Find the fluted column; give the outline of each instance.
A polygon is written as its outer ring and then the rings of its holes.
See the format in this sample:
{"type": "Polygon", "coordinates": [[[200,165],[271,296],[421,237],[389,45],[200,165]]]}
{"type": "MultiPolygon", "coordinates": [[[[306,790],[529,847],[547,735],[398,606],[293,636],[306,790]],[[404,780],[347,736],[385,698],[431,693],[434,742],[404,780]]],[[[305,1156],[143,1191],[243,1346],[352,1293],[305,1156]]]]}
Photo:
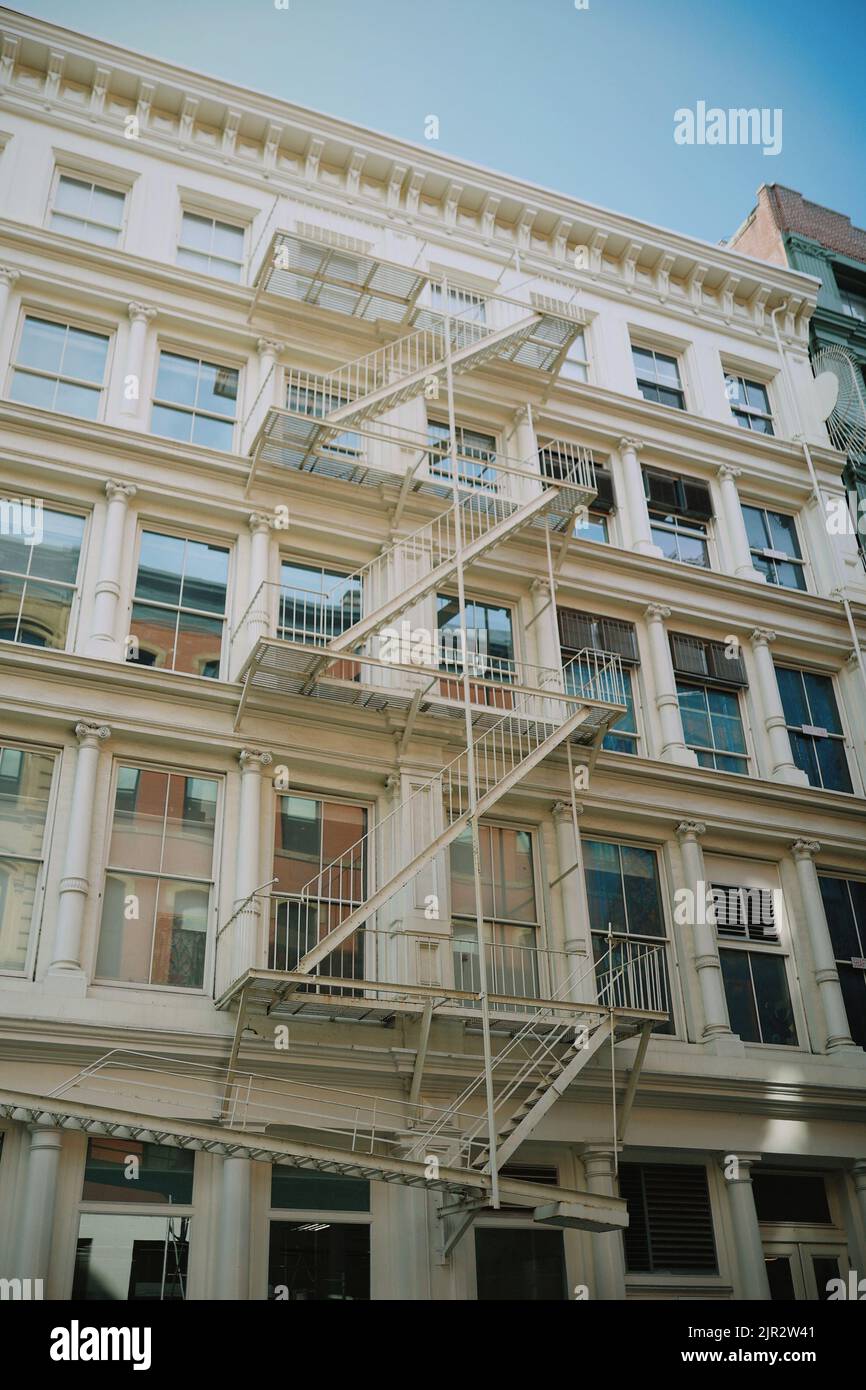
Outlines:
{"type": "MultiPolygon", "coordinates": [[[[594,973],[592,969],[590,922],[579,828],[576,834],[570,802],[555,802],[552,808],[557,850],[558,871],[560,876],[560,888],[563,922],[563,943],[566,956],[566,976],[571,980],[566,997],[579,1002],[595,1002],[596,996],[594,973]]],[[[561,981],[554,979],[550,982],[555,991],[561,981]]],[[[578,815],[584,809],[580,805],[578,815]]]]}
{"type": "Polygon", "coordinates": [[[53,957],[47,975],[84,984],[81,963],[81,934],[90,887],[88,876],[92,842],[95,790],[101,745],[111,736],[110,726],[81,721],[74,728],[79,747],[76,762],[71,802],[67,819],[68,828],[63,873],[60,883],[53,957]]]}
{"type": "Polygon", "coordinates": [[[703,854],[700,838],[707,831],[703,821],[680,821],[676,831],[681,853],[685,886],[691,891],[694,908],[691,919],[695,952],[695,964],[698,975],[704,1019],[702,1030],[702,1039],[709,1040],[720,1037],[733,1038],[728,1020],[722,973],[713,924],[706,922],[705,906],[707,889],[703,854]]]}
{"type": "Polygon", "coordinates": [[[771,777],[775,780],[793,785],[808,785],[808,776],[794,762],[770,646],[776,639],[776,631],[764,628],[755,628],[750,639],[754,655],[757,677],[756,695],[767,736],[771,758],[771,777]]]}
{"type": "Polygon", "coordinates": [[[737,487],[736,480],[742,473],[742,469],[723,464],[718,470],[717,476],[719,481],[722,504],[723,518],[735,576],[758,582],[766,583],[765,576],[754,568],[747,534],[737,487]]]}
{"type": "Polygon", "coordinates": [[[241,1301],[249,1299],[249,1282],[252,1159],[240,1157],[227,1157],[223,1159],[217,1234],[216,1273],[214,1298],[220,1301],[241,1301]]]}
{"type": "Polygon", "coordinates": [[[638,454],[643,445],[642,441],[627,437],[619,440],[619,452],[624,476],[625,494],[620,500],[627,516],[632,546],[636,552],[658,557],[664,553],[652,540],[649,516],[638,454]]]}
{"type": "MultiPolygon", "coordinates": [[[[261,782],[263,770],[273,762],[271,753],[245,749],[238,755],[241,771],[234,910],[260,885],[261,782]]],[[[233,979],[237,979],[248,969],[258,965],[259,931],[261,908],[259,898],[253,898],[239,914],[232,925],[233,937],[232,961],[233,965],[233,979]]]]}
{"type": "Polygon", "coordinates": [[[791,847],[796,868],[815,974],[824,1015],[827,1038],[826,1052],[850,1051],[852,1058],[866,1059],[866,1053],[856,1045],[850,1035],[847,1014],[822,898],[814,857],[821,849],[820,842],[799,838],[791,847]]]}
{"type": "Polygon", "coordinates": [[[133,417],[138,415],[141,403],[143,371],[148,324],[157,316],[157,309],[138,302],[130,302],[127,307],[130,323],[123,387],[122,413],[133,417]]]}
{"type": "Polygon", "coordinates": [[[3,329],[9,298],[13,289],[20,277],[20,271],[9,267],[0,267],[0,333],[3,329]]]}
{"type": "MultiPolygon", "coordinates": [[[[611,1301],[621,1301],[625,1299],[625,1267],[623,1237],[619,1231],[600,1233],[591,1233],[590,1238],[593,1257],[594,1279],[591,1295],[594,1300],[611,1301]]],[[[606,1196],[617,1196],[614,1155],[611,1148],[603,1144],[586,1144],[581,1151],[586,1176],[587,1188],[590,1192],[606,1196]]]]}
{"type": "Polygon", "coordinates": [[[671,616],[671,609],[664,605],[652,603],[644,610],[648,621],[655,701],[659,716],[662,738],[661,758],[674,763],[689,766],[697,766],[697,755],[686,747],[665,621],[671,616]]]}
{"type": "Polygon", "coordinates": [[[754,1198],[751,1169],[761,1156],[755,1154],[720,1155],[728,1197],[734,1237],[734,1247],[739,1273],[739,1294],[745,1301],[770,1301],[770,1292],[764,1259],[762,1240],[754,1198]]]}
{"type": "Polygon", "coordinates": [[[101,546],[99,572],[95,590],[90,636],[87,645],[87,655],[116,660],[124,655],[117,634],[117,612],[121,589],[121,570],[123,561],[125,529],[128,506],[137,491],[135,485],[108,480],[104,486],[108,501],[101,546]]]}
{"type": "Polygon", "coordinates": [[[10,1277],[47,1280],[56,1203],[57,1181],[62,1145],[62,1131],[48,1124],[36,1123],[30,1129],[30,1144],[25,1185],[19,1220],[15,1268],[6,1272],[10,1277]]]}

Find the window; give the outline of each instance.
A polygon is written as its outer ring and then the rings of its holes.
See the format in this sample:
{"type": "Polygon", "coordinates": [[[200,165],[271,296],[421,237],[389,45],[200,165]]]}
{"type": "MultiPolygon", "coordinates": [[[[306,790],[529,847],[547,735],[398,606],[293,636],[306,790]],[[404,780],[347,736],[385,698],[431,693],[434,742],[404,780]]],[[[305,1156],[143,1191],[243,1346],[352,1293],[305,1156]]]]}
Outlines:
{"type": "Polygon", "coordinates": [[[676,1274],[705,1274],[718,1272],[710,1196],[705,1168],[697,1165],[677,1165],[621,1163],[619,1170],[619,1194],[627,1201],[629,1224],[624,1233],[626,1268],[631,1273],[676,1274]]]}
{"type": "Polygon", "coordinates": [[[768,582],[783,587],[791,587],[802,591],[806,590],[805,568],[798,539],[794,517],[754,506],[743,504],[742,511],[750,546],[754,568],[765,575],[768,582]]]}
{"type": "Polygon", "coordinates": [[[632,670],[628,668],[638,666],[639,660],[634,624],[615,619],[604,618],[558,607],[557,612],[562,658],[566,679],[566,690],[575,694],[595,675],[595,667],[590,668],[589,662],[575,659],[586,647],[597,653],[619,655],[623,668],[623,690],[627,706],[627,712],[618,719],[604,736],[602,746],[605,750],[633,754],[639,751],[632,670]]]}
{"type": "Polygon", "coordinates": [[[720,938],[720,960],[731,1029],[745,1042],[794,1046],[798,1043],[787,979],[785,958],[766,951],[731,949],[720,938]]]}
{"type": "Polygon", "coordinates": [[[283,561],[281,565],[277,636],[288,640],[324,645],[360,621],[362,614],[362,582],[360,576],[350,576],[335,570],[283,561]]]}
{"type": "Polygon", "coordinates": [[[861,280],[848,282],[840,278],[837,272],[836,277],[842,312],[848,316],[866,322],[866,284],[861,280]]]}
{"type": "Polygon", "coordinates": [[[632,345],[632,354],[637,384],[641,395],[645,400],[684,410],[685,402],[677,358],[654,350],[632,345]]]}
{"type": "Polygon", "coordinates": [[[595,511],[580,512],[574,526],[573,534],[576,539],[605,544],[609,543],[609,530],[607,517],[602,513],[595,511]]]}
{"type": "Polygon", "coordinates": [[[124,192],[98,184],[89,179],[60,174],[56,188],[50,224],[52,230],[104,246],[116,246],[119,242],[123,222],[126,196],[124,192]]]}
{"type": "Polygon", "coordinates": [[[699,766],[743,775],[748,773],[748,756],[740,713],[738,696],[733,692],[685,682],[678,680],[676,686],[686,746],[696,752],[699,766]]]}
{"type": "Polygon", "coordinates": [[[109,344],[108,336],[51,320],[26,316],[20,338],[11,383],[11,397],[14,401],[91,420],[98,419],[109,344]]]}
{"type": "Polygon", "coordinates": [[[4,527],[0,533],[0,640],[62,650],[66,648],[73,602],[77,593],[77,579],[85,522],[82,516],[43,506],[35,515],[41,531],[41,540],[36,530],[32,543],[22,532],[24,528],[4,527]]]}
{"type": "Polygon", "coordinates": [[[204,983],[211,895],[214,873],[214,846],[218,784],[215,779],[148,769],[133,769],[137,771],[135,805],[129,810],[129,781],[121,779],[115,800],[96,973],[101,979],[201,990],[204,983]]]}
{"type": "MultiPolygon", "coordinates": [[[[368,882],[367,841],[368,812],[363,805],[322,800],[306,795],[279,796],[276,815],[273,874],[277,881],[272,892],[269,955],[269,969],[294,970],[298,961],[366,899],[368,882]],[[311,883],[309,900],[301,900],[301,891],[311,883]],[[326,870],[336,859],[341,863],[331,873],[326,870]]],[[[349,978],[363,977],[365,932],[357,932],[318,966],[314,973],[349,978]]]]}
{"type": "MultiPolygon", "coordinates": [[[[297,386],[289,382],[286,398],[286,406],[289,410],[321,420],[330,413],[349,403],[347,398],[339,395],[297,386]]],[[[362,451],[362,438],[357,432],[347,431],[338,434],[319,446],[330,453],[356,458],[362,451]]]]}
{"type": "Polygon", "coordinates": [[[207,215],[184,211],[182,217],[182,226],[177,255],[178,265],[230,281],[240,282],[244,255],[245,232],[243,227],[222,221],[207,215]]]}
{"type": "Polygon", "coordinates": [[[268,1276],[268,1298],[277,1301],[370,1300],[370,1184],[366,1180],[274,1165],[272,1172],[271,1212],[268,1276]],[[289,1221],[283,1219],[286,1211],[291,1209],[296,1219],[289,1221]]]}
{"type": "MultiPolygon", "coordinates": [[[[456,450],[459,482],[473,486],[495,486],[497,475],[494,465],[496,460],[496,441],[495,436],[457,426],[456,450]]],[[[451,478],[450,433],[447,423],[428,420],[428,442],[431,446],[429,461],[430,473],[436,476],[451,478]]]]}
{"type": "Polygon", "coordinates": [[[824,675],[777,666],[776,673],[795,765],[807,774],[810,785],[848,793],[854,793],[845,750],[845,741],[831,679],[824,675]]]}
{"type": "MultiPolygon", "coordinates": [[[[529,831],[484,824],[479,825],[482,894],[488,987],[495,993],[537,998],[539,993],[537,948],[540,926],[533,858],[533,837],[529,831]]],[[[450,878],[455,987],[464,990],[480,989],[471,830],[466,828],[450,846],[450,878]]]]}
{"type": "Polygon", "coordinates": [[[728,374],[726,378],[726,391],[733,415],[738,424],[743,428],[768,435],[774,435],[772,415],[766,386],[758,382],[751,381],[741,376],[728,374]]]}
{"type": "Polygon", "coordinates": [[[138,664],[217,679],[219,675],[228,572],[228,549],[208,543],[149,531],[142,534],[137,578],[129,634],[138,641],[137,655],[134,647],[127,659],[138,664]]]}
{"type": "Polygon", "coordinates": [[[484,1226],[475,1229],[475,1244],[477,1295],[478,1301],[560,1301],[568,1297],[562,1232],[553,1230],[484,1226]]]}
{"type": "Polygon", "coordinates": [[[851,1036],[859,1046],[866,1048],[866,881],[841,879],[819,874],[819,881],[847,1014],[851,1036]]]}
{"type": "MultiPolygon", "coordinates": [[[[667,966],[666,928],[662,911],[657,859],[654,852],[637,846],[587,839],[584,843],[585,878],[596,971],[598,1001],[626,1007],[659,1008],[658,995],[660,989],[663,1009],[669,1007],[670,995],[667,966]],[[607,937],[609,928],[616,939],[609,955],[607,937]]],[[[655,1032],[673,1032],[672,1022],[656,1025],[655,1032]]]]}
{"type": "Polygon", "coordinates": [[[570,381],[587,382],[589,378],[588,373],[589,361],[584,331],[580,330],[576,334],[566,354],[559,372],[560,379],[570,381]]]}
{"type": "Polygon", "coordinates": [[[51,755],[2,745],[0,749],[0,971],[22,971],[26,970],[37,910],[37,892],[45,850],[46,821],[55,760],[51,755]]]}
{"type": "Polygon", "coordinates": [[[441,314],[447,313],[454,318],[458,318],[466,322],[485,323],[486,303],[484,297],[477,293],[449,285],[446,308],[446,300],[442,284],[433,281],[430,286],[431,306],[434,312],[441,314]]]}
{"type": "Polygon", "coordinates": [[[232,450],[238,393],[239,373],[237,369],[163,350],[160,354],[160,362],[150,426],[155,433],[180,441],[226,451],[232,450]]]}
{"type": "Polygon", "coordinates": [[[714,515],[709,487],[703,480],[643,469],[644,488],[648,507],[652,539],[662,550],[666,558],[697,567],[710,568],[710,562],[708,542],[710,521],[714,515]]]}
{"type": "Polygon", "coordinates": [[[815,1225],[833,1224],[827,1198],[826,1185],[823,1177],[817,1174],[766,1171],[763,1166],[752,1173],[753,1194],[759,1222],[774,1224],[792,1224],[815,1225]]]}
{"type": "MultiPolygon", "coordinates": [[[[607,466],[592,458],[596,490],[596,495],[588,509],[579,509],[574,524],[573,534],[575,538],[604,544],[609,543],[609,525],[608,518],[616,509],[612,474],[607,466]]],[[[543,446],[538,453],[539,470],[543,476],[560,480],[568,477],[574,472],[576,460],[550,446],[543,446]]]]}
{"type": "Polygon", "coordinates": [[[195,1153],[189,1150],[130,1138],[120,1139],[106,1137],[88,1139],[82,1200],[94,1203],[116,1202],[141,1204],[166,1203],[188,1205],[192,1202],[195,1153]],[[136,1162],[131,1165],[129,1158],[135,1158],[136,1162]]]}
{"type": "MultiPolygon", "coordinates": [[[[514,646],[511,611],[505,607],[467,600],[465,607],[465,621],[470,673],[505,684],[512,680],[515,672],[514,646]]],[[[437,594],[437,626],[440,670],[447,671],[452,678],[440,681],[440,692],[448,698],[461,698],[464,661],[461,636],[459,599],[455,596],[437,594]]],[[[470,698],[476,703],[508,708],[514,702],[510,691],[470,682],[470,698]]]]}

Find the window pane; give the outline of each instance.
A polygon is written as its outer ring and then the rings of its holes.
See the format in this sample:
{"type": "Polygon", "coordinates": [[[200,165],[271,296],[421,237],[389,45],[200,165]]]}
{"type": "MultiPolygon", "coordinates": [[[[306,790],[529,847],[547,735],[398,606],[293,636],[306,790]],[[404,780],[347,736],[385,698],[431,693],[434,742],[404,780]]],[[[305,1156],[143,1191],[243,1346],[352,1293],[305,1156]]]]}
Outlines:
{"type": "Polygon", "coordinates": [[[719,953],[731,1030],[745,1042],[760,1042],[760,1037],[749,968],[748,953],[725,949],[719,953]]]}
{"type": "Polygon", "coordinates": [[[209,888],[163,879],[159,886],[150,983],[186,988],[202,988],[204,979],[209,900],[209,888]]]}
{"type": "Polygon", "coordinates": [[[274,874],[278,880],[276,892],[298,892],[319,870],[321,841],[321,803],[311,798],[294,796],[281,796],[279,800],[279,812],[275,826],[275,843],[274,874]]]}
{"type": "Polygon", "coordinates": [[[805,772],[811,785],[820,787],[822,783],[816,753],[816,741],[810,737],[789,730],[789,735],[794,762],[799,769],[805,772]]]}
{"type": "MultiPolygon", "coordinates": [[[[33,919],[39,864],[4,856],[0,857],[0,970],[21,971],[26,967],[29,940],[33,919]]],[[[0,805],[0,830],[5,834],[7,828],[6,811],[0,805]]],[[[18,830],[13,823],[12,832],[26,838],[26,829],[18,830]]]]}
{"type": "Polygon", "coordinates": [[[567,1298],[563,1237],[561,1231],[520,1229],[500,1229],[481,1227],[475,1230],[477,1294],[478,1301],[558,1301],[567,1298]]]}
{"type": "Polygon", "coordinates": [[[367,1224],[347,1225],[272,1221],[270,1228],[268,1283],[268,1298],[291,1301],[368,1300],[370,1295],[370,1229],[367,1224]]]}
{"type": "Polygon", "coordinates": [[[186,545],[185,566],[181,603],[185,607],[222,615],[224,611],[228,570],[228,551],[224,548],[197,541],[188,541],[186,545]]]}
{"type": "Polygon", "coordinates": [[[853,788],[844,745],[840,740],[824,738],[815,739],[815,748],[823,785],[826,789],[851,793],[853,788]]]}
{"type": "Polygon", "coordinates": [[[370,1211],[370,1183],[362,1179],[275,1164],[272,1168],[271,1189],[271,1206],[277,1208],[325,1211],[370,1211]]]}
{"type": "Polygon", "coordinates": [[[759,952],[750,952],[750,957],[762,1037],[762,1041],[767,1044],[797,1045],[797,1039],[786,975],[784,959],[759,952]]]}
{"type": "Polygon", "coordinates": [[[192,442],[202,447],[226,451],[231,451],[233,442],[233,425],[229,422],[215,419],[197,414],[193,419],[192,442]]]}
{"type": "Polygon", "coordinates": [[[749,381],[745,381],[746,400],[748,405],[766,414],[769,414],[769,402],[767,390],[762,384],[749,381]]]}
{"type": "Polygon", "coordinates": [[[146,984],[150,982],[153,935],[159,882],[158,878],[109,870],[106,874],[102,917],[95,975],[103,979],[146,984]]]}
{"type": "Polygon", "coordinates": [[[137,1301],[181,1300],[186,1296],[190,1222],[188,1217],[165,1217],[83,1213],[80,1217],[72,1300],[137,1301]]]}
{"type": "Polygon", "coordinates": [[[95,420],[98,415],[100,396],[98,390],[62,381],[57,383],[53,408],[58,412],[73,415],[81,418],[95,420]]]}
{"type": "Polygon", "coordinates": [[[836,959],[842,960],[861,955],[861,942],[859,938],[846,880],[828,877],[821,875],[819,881],[826,917],[836,959]]]}
{"type": "Polygon", "coordinates": [[[91,183],[66,176],[60,176],[55,201],[55,207],[80,217],[86,217],[90,205],[91,191],[92,187],[91,183]]]}
{"type": "Polygon", "coordinates": [[[210,250],[213,225],[213,219],[184,211],[183,216],[181,240],[184,246],[206,253],[210,250]]]}
{"type": "Polygon", "coordinates": [[[53,378],[40,377],[16,369],[13,374],[11,388],[11,398],[15,401],[48,410],[53,410],[57,384],[53,378]]]}
{"type": "Polygon", "coordinates": [[[494,862],[494,891],[497,917],[529,922],[537,922],[532,856],[532,840],[528,832],[492,827],[494,862]]]}
{"type": "Polygon", "coordinates": [[[755,1205],[759,1221],[773,1223],[831,1224],[831,1216],[828,1205],[825,1183],[823,1177],[804,1174],[762,1172],[756,1171],[752,1176],[755,1205]]]}
{"type": "Polygon", "coordinates": [[[806,725],[812,722],[809,715],[809,711],[806,701],[800,672],[789,668],[775,667],[786,722],[791,725],[806,725]]]}
{"type": "Polygon", "coordinates": [[[120,228],[122,223],[125,194],[96,186],[94,186],[91,208],[91,217],[114,228],[120,228]]]}
{"type": "Polygon", "coordinates": [[[130,636],[136,638],[139,644],[138,656],[130,653],[127,659],[135,663],[158,668],[173,669],[177,621],[177,612],[136,602],[133,606],[130,624],[130,636]]]}
{"type": "Polygon", "coordinates": [[[779,550],[792,557],[800,558],[801,554],[798,541],[795,522],[793,516],[780,514],[775,512],[768,512],[768,517],[770,532],[770,547],[779,550]]]}
{"type": "Polygon", "coordinates": [[[586,882],[591,926],[594,931],[606,932],[609,922],[615,932],[623,932],[627,930],[620,866],[619,847],[615,844],[586,840],[584,850],[586,882]]]}
{"type": "Polygon", "coordinates": [[[41,543],[33,547],[31,573],[36,576],[74,583],[77,576],[80,549],[84,530],[84,517],[44,509],[42,516],[43,538],[41,543]]]}
{"type": "Polygon", "coordinates": [[[866,1047],[866,971],[840,964],[838,968],[843,997],[845,1004],[851,1036],[855,1043],[861,1047],[866,1047]]]}
{"type": "Polygon", "coordinates": [[[193,407],[195,402],[199,364],[197,360],[163,351],[160,356],[160,364],[155,395],[157,399],[193,407]]]}
{"type": "MultiPolygon", "coordinates": [[[[151,769],[134,769],[137,773],[137,792],[132,807],[125,792],[126,782],[118,783],[108,861],[115,867],[121,866],[144,871],[159,872],[162,860],[162,844],[169,780],[169,774],[151,769]]],[[[126,774],[129,769],[119,769],[126,774]]]]}
{"type": "Polygon", "coordinates": [[[742,513],[750,546],[757,549],[768,547],[769,543],[765,523],[764,514],[761,509],[749,506],[743,504],[742,513]]]}
{"type": "Polygon", "coordinates": [[[234,418],[238,389],[239,374],[237,370],[202,361],[200,368],[198,388],[197,409],[234,418]]]}
{"type": "Polygon", "coordinates": [[[68,331],[62,363],[62,374],[81,380],[101,384],[103,380],[108,344],[108,337],[71,327],[68,331]]]}
{"type": "Polygon", "coordinates": [[[231,260],[240,261],[243,255],[244,235],[243,229],[218,221],[214,225],[213,242],[212,249],[215,255],[231,260]]]}
{"type": "Polygon", "coordinates": [[[706,693],[702,687],[694,687],[683,685],[677,682],[677,691],[686,743],[690,746],[712,747],[712,740],[706,693]]]}
{"type": "Polygon", "coordinates": [[[713,746],[725,752],[746,753],[746,746],[739,711],[738,697],[730,693],[709,688],[706,692],[713,730],[713,746]]]}
{"type": "Polygon", "coordinates": [[[24,644],[60,649],[65,648],[71,605],[72,590],[31,580],[26,583],[22,605],[18,640],[24,644]]]}
{"type": "Polygon", "coordinates": [[[621,852],[629,933],[641,935],[664,936],[664,929],[659,898],[656,857],[652,851],[629,846],[621,846],[621,852]]]}
{"type": "Polygon", "coordinates": [[[151,428],[154,433],[163,436],[182,442],[190,442],[192,435],[193,424],[194,418],[192,414],[160,405],[154,404],[151,419],[151,428]]]}
{"type": "Polygon", "coordinates": [[[146,531],[142,534],[138,573],[135,594],[137,598],[148,599],[168,604],[179,604],[186,543],[180,538],[146,531]]]}
{"type": "Polygon", "coordinates": [[[212,866],[217,790],[216,780],[170,775],[164,846],[161,867],[163,872],[195,878],[209,879],[212,866]]]}
{"type": "Polygon", "coordinates": [[[109,1201],[126,1203],[143,1202],[168,1202],[184,1205],[192,1203],[194,1159],[194,1152],[169,1146],[135,1140],[101,1137],[88,1140],[88,1144],[82,1200],[89,1202],[109,1201]],[[128,1163],[131,1156],[138,1161],[134,1164],[128,1163]]]}
{"type": "Polygon", "coordinates": [[[178,618],[177,631],[177,642],[173,667],[175,671],[218,679],[219,671],[223,625],[221,620],[206,617],[181,611],[178,618]]]}
{"type": "Polygon", "coordinates": [[[826,728],[829,732],[841,734],[842,728],[831,679],[825,676],[816,675],[812,673],[804,673],[803,676],[811,717],[807,722],[817,726],[826,728]]]}
{"type": "Polygon", "coordinates": [[[33,367],[48,372],[58,373],[60,368],[66,331],[63,325],[35,318],[26,317],[17,356],[17,365],[33,367]]]}

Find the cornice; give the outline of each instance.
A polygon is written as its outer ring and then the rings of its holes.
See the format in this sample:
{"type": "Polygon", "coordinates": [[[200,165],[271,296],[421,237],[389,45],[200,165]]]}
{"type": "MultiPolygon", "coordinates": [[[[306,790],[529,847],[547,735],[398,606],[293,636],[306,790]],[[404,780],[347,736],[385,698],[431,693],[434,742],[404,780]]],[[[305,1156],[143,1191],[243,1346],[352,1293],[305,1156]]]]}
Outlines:
{"type": "Polygon", "coordinates": [[[541,267],[578,285],[612,277],[623,292],[656,303],[684,299],[698,312],[733,323],[738,319],[761,330],[771,297],[791,305],[782,328],[786,337],[804,344],[819,282],[813,278],[605,209],[426,148],[96,40],[7,10],[0,10],[6,60],[0,64],[0,86],[5,104],[43,120],[55,111],[66,127],[79,127],[124,146],[123,119],[136,115],[143,149],[230,170],[233,178],[313,192],[345,217],[348,203],[372,214],[377,226],[396,221],[438,231],[445,245],[453,235],[541,267]],[[41,87],[18,85],[16,59],[21,40],[46,46],[39,61],[46,76],[41,87]],[[574,250],[586,247],[589,271],[575,271],[574,250]],[[220,113],[207,128],[195,124],[199,109],[220,113]],[[65,76],[71,71],[85,99],[72,100],[65,76]],[[333,184],[333,169],[343,178],[339,189],[333,184]],[[158,92],[164,111],[152,105],[158,92]],[[137,99],[119,93],[135,90],[137,99]]]}

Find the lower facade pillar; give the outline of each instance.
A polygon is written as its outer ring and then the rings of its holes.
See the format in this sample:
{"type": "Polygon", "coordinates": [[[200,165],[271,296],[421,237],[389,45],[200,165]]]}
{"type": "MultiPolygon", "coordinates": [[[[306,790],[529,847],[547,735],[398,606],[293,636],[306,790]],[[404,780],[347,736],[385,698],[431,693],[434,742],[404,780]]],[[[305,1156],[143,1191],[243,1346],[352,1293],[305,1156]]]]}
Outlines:
{"type": "Polygon", "coordinates": [[[761,1156],[756,1154],[730,1154],[719,1157],[727,1187],[737,1265],[740,1297],[750,1301],[769,1301],[771,1297],[764,1258],[762,1241],[755,1203],[751,1169],[761,1156]]]}
{"type": "Polygon", "coordinates": [[[214,1299],[221,1301],[243,1301],[249,1299],[252,1158],[226,1157],[223,1162],[218,1219],[216,1268],[214,1284],[214,1299]]]}
{"type": "Polygon", "coordinates": [[[47,1281],[56,1201],[57,1180],[63,1139],[62,1131],[49,1125],[36,1124],[31,1129],[30,1147],[23,1204],[20,1212],[16,1253],[16,1269],[9,1271],[9,1277],[47,1281]]]}
{"type": "MultiPolygon", "coordinates": [[[[623,1238],[618,1231],[602,1233],[592,1233],[590,1239],[592,1250],[594,1278],[590,1289],[591,1299],[605,1301],[623,1301],[625,1297],[625,1263],[623,1238]]],[[[616,1196],[615,1157],[612,1146],[586,1145],[581,1152],[586,1175],[587,1188],[590,1192],[606,1196],[616,1196]]]]}

